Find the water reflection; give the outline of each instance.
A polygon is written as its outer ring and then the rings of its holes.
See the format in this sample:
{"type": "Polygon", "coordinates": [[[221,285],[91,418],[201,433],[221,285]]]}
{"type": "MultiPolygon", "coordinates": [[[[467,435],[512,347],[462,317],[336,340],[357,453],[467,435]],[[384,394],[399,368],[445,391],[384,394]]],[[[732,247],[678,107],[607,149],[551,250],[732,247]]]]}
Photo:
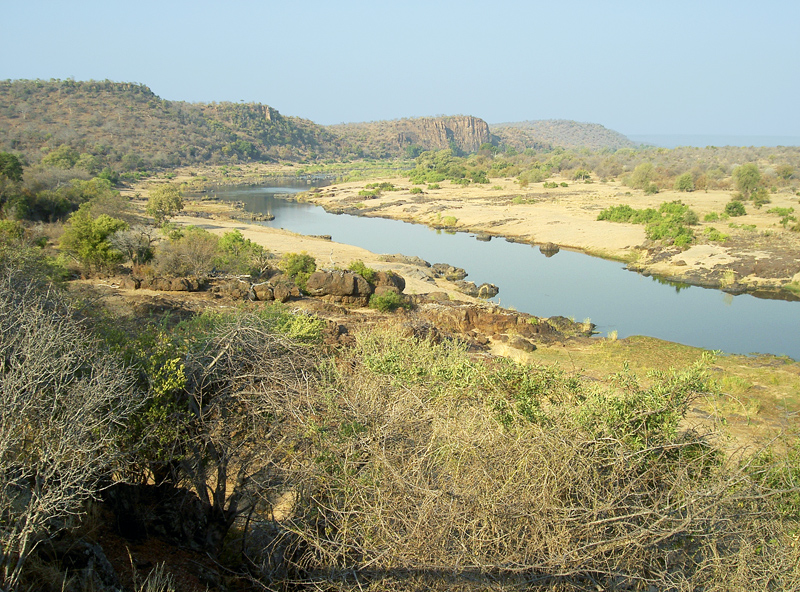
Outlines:
{"type": "Polygon", "coordinates": [[[733,353],[761,352],[800,358],[800,341],[796,337],[800,322],[800,305],[793,302],[756,298],[751,295],[733,295],[658,278],[650,278],[625,270],[621,263],[591,257],[562,249],[555,258],[527,245],[509,241],[473,241],[474,235],[431,229],[425,226],[384,219],[329,214],[320,207],[279,197],[307,190],[306,186],[284,186],[227,189],[218,193],[220,198],[243,202],[248,211],[273,214],[276,219],[263,225],[283,228],[306,235],[330,235],[334,241],[355,245],[377,253],[399,253],[418,256],[432,263],[443,262],[465,269],[476,284],[492,283],[500,287],[500,294],[494,300],[502,305],[543,317],[556,316],[594,319],[601,333],[617,331],[619,338],[637,334],[733,353]]]}

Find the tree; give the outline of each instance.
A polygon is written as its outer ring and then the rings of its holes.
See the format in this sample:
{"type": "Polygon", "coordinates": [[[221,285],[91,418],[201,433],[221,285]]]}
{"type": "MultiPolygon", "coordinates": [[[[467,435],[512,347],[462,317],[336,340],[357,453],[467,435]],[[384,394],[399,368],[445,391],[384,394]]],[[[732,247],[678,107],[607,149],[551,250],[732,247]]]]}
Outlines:
{"type": "Polygon", "coordinates": [[[115,232],[127,228],[127,224],[123,221],[103,214],[95,218],[91,215],[91,204],[86,203],[70,216],[61,239],[61,247],[71,253],[87,268],[97,270],[105,268],[122,260],[123,256],[112,244],[109,239],[115,232]]]}
{"type": "Polygon", "coordinates": [[[654,167],[652,163],[647,162],[638,164],[627,181],[627,185],[632,188],[637,189],[646,189],[651,183],[652,178],[654,174],[654,167]]]}
{"type": "Polygon", "coordinates": [[[153,246],[158,238],[158,231],[153,227],[139,224],[126,229],[119,230],[109,237],[110,244],[119,251],[123,253],[136,265],[140,265],[148,262],[153,256],[153,246]]]}
{"type": "Polygon", "coordinates": [[[57,535],[70,519],[81,514],[86,501],[98,493],[101,482],[109,479],[120,467],[116,436],[139,398],[131,396],[132,382],[129,373],[86,332],[61,294],[34,272],[19,267],[21,260],[9,261],[0,253],[0,357],[3,361],[0,385],[0,574],[0,589],[16,589],[28,558],[39,544],[57,535]]]}
{"type": "Polygon", "coordinates": [[[761,184],[761,175],[757,165],[754,163],[747,163],[736,168],[733,172],[733,178],[737,188],[744,196],[748,200],[761,184]]]}
{"type": "Polygon", "coordinates": [[[678,191],[685,192],[689,192],[693,191],[695,187],[693,178],[691,173],[687,172],[679,176],[676,180],[674,185],[674,189],[678,191]]]}
{"type": "Polygon", "coordinates": [[[146,213],[154,218],[157,225],[162,226],[171,218],[183,209],[183,195],[179,187],[173,184],[165,184],[152,189],[146,207],[146,213]]]}
{"type": "Polygon", "coordinates": [[[22,164],[16,156],[10,153],[4,152],[0,152],[0,176],[11,181],[22,182],[23,169],[22,164]]]}
{"type": "Polygon", "coordinates": [[[42,160],[43,164],[57,168],[64,169],[72,169],[78,161],[80,155],[76,150],[65,144],[60,146],[45,156],[42,160]]]}

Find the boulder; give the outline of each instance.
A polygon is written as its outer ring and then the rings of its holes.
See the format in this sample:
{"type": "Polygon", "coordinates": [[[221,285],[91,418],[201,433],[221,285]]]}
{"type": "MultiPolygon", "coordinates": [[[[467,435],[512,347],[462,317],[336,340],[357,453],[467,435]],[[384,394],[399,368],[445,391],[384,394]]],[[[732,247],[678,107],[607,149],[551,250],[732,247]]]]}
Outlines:
{"type": "Polygon", "coordinates": [[[270,301],[275,300],[274,292],[273,291],[273,287],[265,283],[257,284],[252,286],[252,291],[254,296],[256,300],[261,301],[270,301]]]}
{"type": "Polygon", "coordinates": [[[380,271],[376,273],[374,282],[377,294],[377,288],[382,287],[387,287],[394,288],[398,293],[402,293],[405,288],[405,281],[403,277],[391,271],[387,272],[380,271]]]}
{"type": "Polygon", "coordinates": [[[465,270],[445,263],[435,263],[431,268],[435,277],[443,278],[449,281],[455,281],[462,280],[468,275],[465,270]]]}
{"type": "Polygon", "coordinates": [[[488,283],[482,283],[478,288],[478,297],[487,299],[491,298],[495,296],[499,293],[499,289],[496,285],[488,283]]]}
{"type": "Polygon", "coordinates": [[[292,298],[300,298],[301,294],[297,285],[288,281],[280,281],[271,286],[274,300],[283,303],[292,298]]]}
{"type": "Polygon", "coordinates": [[[547,257],[551,257],[560,251],[560,248],[557,244],[550,242],[539,245],[539,251],[547,257]]]}
{"type": "Polygon", "coordinates": [[[324,296],[369,298],[373,291],[372,286],[360,275],[352,271],[337,270],[333,271],[317,271],[311,274],[306,283],[306,291],[313,296],[324,296]]]}

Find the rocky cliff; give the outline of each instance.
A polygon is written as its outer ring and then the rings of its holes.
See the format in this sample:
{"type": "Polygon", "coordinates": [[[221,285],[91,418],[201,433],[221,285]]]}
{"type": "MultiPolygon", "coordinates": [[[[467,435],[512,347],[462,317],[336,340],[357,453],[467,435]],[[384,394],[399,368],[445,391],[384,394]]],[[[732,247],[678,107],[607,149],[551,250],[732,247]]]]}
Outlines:
{"type": "Polygon", "coordinates": [[[466,153],[477,151],[482,144],[491,141],[489,126],[484,120],[471,116],[449,116],[447,117],[402,119],[398,120],[344,124],[328,127],[330,131],[341,138],[342,142],[372,156],[390,156],[403,154],[415,150],[434,150],[454,147],[466,153]]]}

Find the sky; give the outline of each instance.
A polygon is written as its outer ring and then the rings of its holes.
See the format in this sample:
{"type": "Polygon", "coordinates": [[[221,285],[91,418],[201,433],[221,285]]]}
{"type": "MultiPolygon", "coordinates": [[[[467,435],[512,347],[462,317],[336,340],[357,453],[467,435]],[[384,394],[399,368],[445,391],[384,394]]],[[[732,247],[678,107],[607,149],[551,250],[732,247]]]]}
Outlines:
{"type": "Polygon", "coordinates": [[[692,0],[451,1],[261,0],[191,1],[4,0],[0,30],[0,79],[94,79],[144,83],[163,99],[195,102],[228,101],[259,102],[321,124],[458,114],[473,115],[492,123],[542,119],[567,119],[600,124],[627,135],[678,134],[800,136],[800,2],[796,0],[692,0]]]}

